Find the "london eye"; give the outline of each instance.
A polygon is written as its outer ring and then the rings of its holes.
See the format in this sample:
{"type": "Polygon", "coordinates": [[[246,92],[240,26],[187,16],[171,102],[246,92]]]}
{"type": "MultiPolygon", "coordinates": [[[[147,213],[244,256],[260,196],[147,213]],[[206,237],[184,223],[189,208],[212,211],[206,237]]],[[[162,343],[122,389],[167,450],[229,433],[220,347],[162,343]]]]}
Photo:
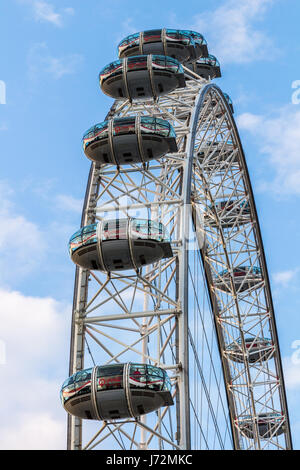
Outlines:
{"type": "Polygon", "coordinates": [[[132,34],[118,45],[119,58],[101,69],[98,80],[102,91],[114,100],[108,114],[84,134],[82,141],[84,155],[91,161],[80,228],[69,238],[69,255],[76,265],[71,332],[69,376],[61,387],[61,401],[68,415],[68,449],[140,449],[177,450],[198,449],[289,450],[292,444],[283,373],[271,290],[258,217],[245,156],[233,115],[233,101],[212,81],[222,75],[218,59],[210,54],[204,36],[191,30],[159,29],[132,34]]]}

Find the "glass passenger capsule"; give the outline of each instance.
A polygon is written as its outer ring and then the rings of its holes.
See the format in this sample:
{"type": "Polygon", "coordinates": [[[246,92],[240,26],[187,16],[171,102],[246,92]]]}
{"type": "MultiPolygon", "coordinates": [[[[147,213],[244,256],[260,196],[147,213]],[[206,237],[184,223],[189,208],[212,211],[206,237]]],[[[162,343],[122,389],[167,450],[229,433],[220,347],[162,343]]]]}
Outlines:
{"type": "Polygon", "coordinates": [[[223,163],[227,161],[229,163],[234,162],[238,162],[238,155],[237,151],[233,156],[232,153],[235,148],[233,141],[229,140],[226,142],[220,142],[214,141],[216,142],[207,141],[202,144],[197,154],[197,156],[200,162],[206,165],[210,165],[215,167],[219,163],[223,163]]]}
{"type": "Polygon", "coordinates": [[[191,36],[193,39],[195,43],[196,55],[197,58],[204,57],[208,57],[208,52],[207,43],[203,35],[197,32],[189,30],[184,30],[184,32],[191,36]]]}
{"type": "Polygon", "coordinates": [[[208,57],[204,57],[200,58],[195,62],[188,62],[185,66],[192,71],[201,77],[207,80],[221,77],[220,65],[218,61],[215,56],[209,54],[208,57]]]}
{"type": "MultiPolygon", "coordinates": [[[[213,107],[217,107],[217,111],[215,113],[216,118],[218,118],[218,119],[224,114],[225,110],[221,104],[219,103],[221,102],[214,99],[211,100],[211,104],[213,107]]],[[[224,93],[223,94],[223,95],[227,102],[231,113],[233,114],[234,112],[233,104],[231,99],[228,94],[224,93]]],[[[210,109],[207,111],[210,112],[210,109]]]]}
{"type": "Polygon", "coordinates": [[[72,236],[69,242],[69,253],[71,258],[74,263],[84,268],[92,270],[98,270],[106,272],[133,269],[137,269],[145,265],[154,263],[164,258],[173,257],[169,235],[162,223],[147,219],[121,219],[103,220],[97,223],[83,227],[72,236]]]}
{"type": "MultiPolygon", "coordinates": [[[[275,350],[273,343],[270,339],[267,338],[249,337],[245,339],[245,344],[247,351],[247,356],[249,363],[263,362],[272,358],[274,354],[275,350]]],[[[241,338],[227,346],[226,350],[226,354],[232,361],[240,363],[244,362],[244,357],[241,344],[241,338]]]]}
{"type": "Polygon", "coordinates": [[[173,29],[155,29],[133,34],[128,36],[118,44],[118,49],[119,57],[122,58],[138,55],[142,55],[155,54],[168,56],[176,59],[181,62],[185,62],[189,60],[194,60],[198,57],[195,52],[198,52],[193,36],[186,31],[173,29]]]}
{"type": "Polygon", "coordinates": [[[131,100],[136,99],[147,99],[156,98],[171,92],[177,88],[185,87],[185,83],[184,72],[180,62],[173,58],[161,55],[139,55],[118,60],[103,68],[100,72],[99,77],[100,87],[104,93],[116,99],[127,98],[131,100]]]}
{"type": "Polygon", "coordinates": [[[159,118],[132,116],[133,117],[116,118],[112,120],[103,122],[94,126],[87,131],[83,138],[83,149],[87,157],[93,161],[101,163],[122,164],[144,162],[154,159],[158,159],[167,153],[176,152],[177,148],[175,131],[168,121],[159,118]]]}
{"type": "MultiPolygon", "coordinates": [[[[284,421],[284,417],[279,413],[275,413],[271,412],[269,413],[262,413],[257,416],[258,432],[261,439],[269,439],[273,437],[281,435],[285,431],[284,421]]],[[[247,416],[244,418],[239,420],[238,426],[242,433],[249,438],[254,439],[256,435],[255,426],[253,422],[253,417],[247,416]]]]}
{"type": "Polygon", "coordinates": [[[142,364],[125,363],[100,366],[79,371],[70,377],[63,383],[60,394],[63,407],[70,414],[83,419],[105,420],[137,417],[155,411],[164,406],[173,405],[170,380],[165,370],[155,366],[142,364]]]}
{"type": "MultiPolygon", "coordinates": [[[[250,266],[240,266],[233,269],[232,272],[232,277],[235,287],[236,291],[242,292],[256,286],[260,282],[262,281],[262,275],[260,267],[250,266]]],[[[225,271],[220,272],[218,276],[214,281],[214,285],[219,289],[227,292],[231,290],[231,273],[227,270],[223,270],[225,271]]]]}
{"type": "Polygon", "coordinates": [[[205,215],[205,219],[210,225],[215,226],[218,224],[215,217],[214,208],[216,212],[222,227],[231,227],[234,225],[239,225],[247,223],[250,221],[250,206],[248,201],[244,201],[240,202],[238,200],[234,200],[230,199],[230,200],[219,201],[214,204],[214,207],[211,206],[205,215]]]}

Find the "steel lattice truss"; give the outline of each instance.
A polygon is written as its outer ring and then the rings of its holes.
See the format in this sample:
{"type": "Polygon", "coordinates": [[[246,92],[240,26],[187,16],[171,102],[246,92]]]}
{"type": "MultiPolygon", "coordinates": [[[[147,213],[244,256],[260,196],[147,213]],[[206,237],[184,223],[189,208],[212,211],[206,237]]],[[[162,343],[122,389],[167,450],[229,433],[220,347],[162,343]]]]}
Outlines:
{"type": "Polygon", "coordinates": [[[87,367],[87,363],[106,364],[120,362],[147,362],[166,369],[171,378],[174,405],[137,419],[82,423],[78,418],[68,417],[68,445],[70,449],[114,448],[131,449],[195,449],[204,448],[283,449],[291,447],[288,419],[280,357],[267,271],[253,198],[245,161],[231,112],[221,91],[194,74],[186,86],[154,101],[116,101],[107,117],[123,117],[133,115],[146,115],[165,118],[174,126],[177,137],[178,152],[146,164],[134,164],[118,167],[92,164],[87,189],[82,220],[82,226],[110,217],[141,217],[162,222],[170,233],[173,257],[129,273],[112,272],[108,274],[76,268],[70,360],[70,374],[87,367]],[[249,337],[271,337],[274,349],[269,359],[251,364],[247,359],[245,338],[249,337]],[[232,269],[240,266],[260,267],[262,275],[237,287],[234,281],[232,269]],[[281,417],[268,437],[258,435],[258,414],[279,412],[281,417]],[[214,204],[219,200],[227,200],[233,211],[216,212],[214,204]],[[236,343],[242,358],[241,362],[232,361],[230,354],[231,345],[236,343]],[[242,425],[245,421],[252,426],[254,437],[248,438],[242,425]],[[244,216],[241,203],[250,205],[250,215],[244,216]],[[275,437],[277,426],[285,425],[284,434],[275,437]],[[219,273],[225,270],[228,274],[225,280],[219,273]]]}

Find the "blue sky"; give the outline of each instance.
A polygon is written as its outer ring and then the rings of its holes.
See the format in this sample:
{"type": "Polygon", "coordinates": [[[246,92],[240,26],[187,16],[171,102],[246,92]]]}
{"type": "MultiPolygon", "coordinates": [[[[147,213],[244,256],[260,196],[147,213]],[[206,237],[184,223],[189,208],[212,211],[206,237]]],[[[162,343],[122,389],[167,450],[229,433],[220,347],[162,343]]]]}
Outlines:
{"type": "Polygon", "coordinates": [[[232,99],[253,186],[269,269],[284,367],[295,448],[300,449],[300,411],[298,406],[300,387],[300,319],[300,259],[299,255],[300,145],[300,85],[299,58],[300,54],[299,25],[300,3],[296,0],[272,0],[170,1],[132,2],[93,0],[5,0],[0,3],[0,131],[1,157],[0,192],[0,291],[1,299],[0,366],[3,382],[11,385],[0,392],[1,402],[0,447],[4,449],[65,449],[66,418],[59,401],[59,388],[68,371],[69,336],[74,270],[67,253],[68,238],[79,227],[82,203],[90,164],[83,154],[81,147],[81,135],[92,125],[103,120],[113,100],[101,93],[98,84],[98,73],[103,66],[117,58],[116,44],[126,35],[142,30],[162,27],[194,29],[203,34],[208,41],[209,51],[220,60],[223,76],[216,82],[232,99]]]}

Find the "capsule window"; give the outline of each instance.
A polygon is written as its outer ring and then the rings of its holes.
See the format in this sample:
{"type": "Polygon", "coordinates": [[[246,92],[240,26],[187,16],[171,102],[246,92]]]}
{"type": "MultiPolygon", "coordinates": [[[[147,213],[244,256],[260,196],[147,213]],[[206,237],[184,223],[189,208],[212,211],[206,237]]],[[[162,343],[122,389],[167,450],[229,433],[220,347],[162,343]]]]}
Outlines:
{"type": "Polygon", "coordinates": [[[127,118],[115,119],[113,122],[113,135],[130,134],[136,133],[135,132],[135,117],[131,118],[127,118]]]}
{"type": "Polygon", "coordinates": [[[121,239],[123,240],[127,238],[127,221],[126,219],[124,220],[116,219],[111,221],[104,224],[102,235],[102,239],[103,241],[110,240],[121,239]]]}
{"type": "Polygon", "coordinates": [[[146,43],[157,42],[161,40],[161,30],[148,30],[143,33],[144,42],[146,43]]]}
{"type": "Polygon", "coordinates": [[[97,391],[103,390],[118,389],[123,388],[123,365],[113,365],[109,366],[103,366],[98,368],[97,373],[97,391]]]}

